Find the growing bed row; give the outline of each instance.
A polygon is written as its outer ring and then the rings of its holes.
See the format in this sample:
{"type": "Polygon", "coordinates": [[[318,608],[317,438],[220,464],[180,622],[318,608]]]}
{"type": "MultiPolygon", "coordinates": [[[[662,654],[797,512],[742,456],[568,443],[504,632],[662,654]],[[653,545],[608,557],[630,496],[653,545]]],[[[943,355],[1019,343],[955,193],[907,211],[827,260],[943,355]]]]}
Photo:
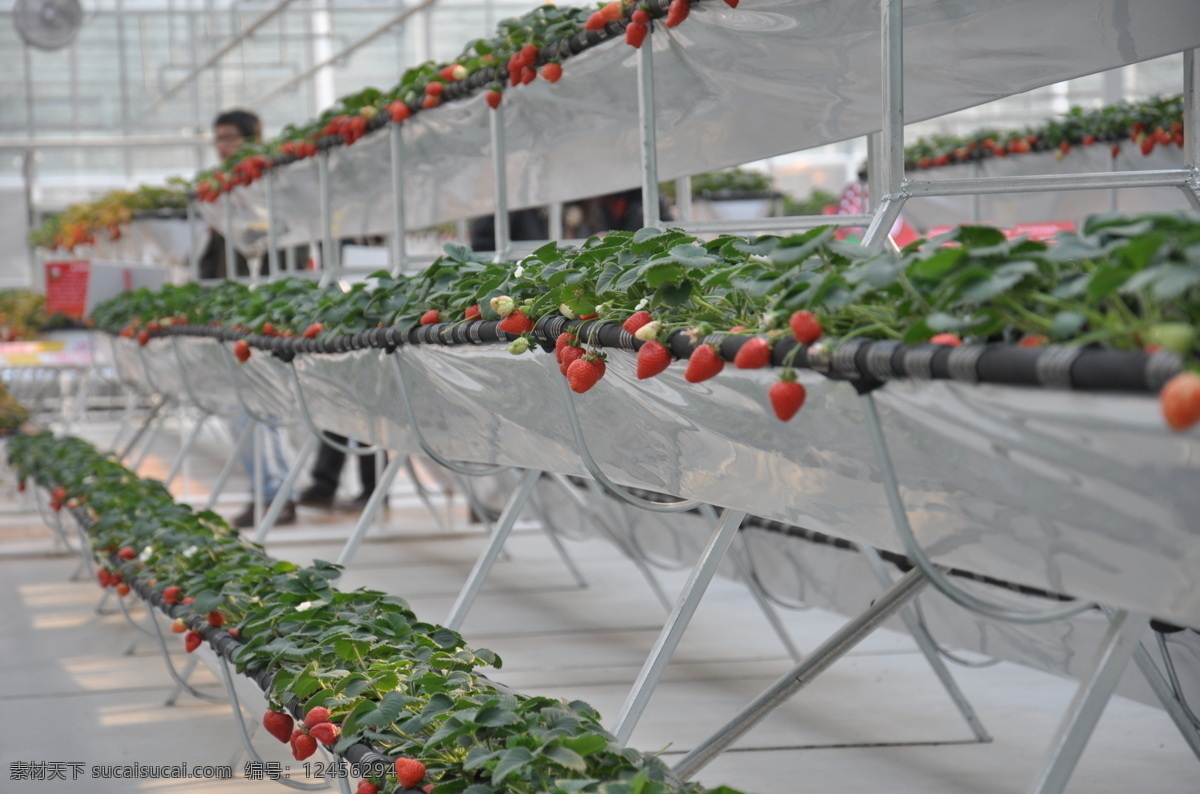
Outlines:
{"type": "Polygon", "coordinates": [[[656,757],[620,747],[599,725],[599,715],[588,704],[517,695],[475,672],[478,667],[500,667],[500,659],[491,651],[469,648],[455,631],[419,621],[402,599],[376,590],[336,590],[339,566],[318,561],[306,568],[271,559],[210,511],[196,512],[175,502],[159,481],[141,479],[82,440],[43,433],[9,440],[8,457],[23,484],[28,479],[50,492],[53,510],[69,509],[86,530],[100,566],[100,583],[123,596],[133,591],[173,619],[189,653],[205,641],[264,688],[270,707],[263,724],[279,741],[290,741],[295,758],[302,760],[315,753],[319,742],[357,765],[378,771],[359,784],[359,794],[422,787],[436,794],[510,792],[593,792],[615,794],[705,790],[700,785],[679,783],[656,757]]]}
{"type": "Polygon", "coordinates": [[[679,358],[688,358],[686,379],[695,383],[717,375],[728,361],[741,368],[779,366],[791,400],[782,407],[772,386],[772,404],[781,419],[788,419],[804,402],[791,369],[805,366],[869,386],[896,377],[942,377],[1058,387],[1160,392],[1166,423],[1180,431],[1200,419],[1200,374],[1182,370],[1200,364],[1200,222],[1183,216],[1096,216],[1078,233],[1063,233],[1050,243],[1007,239],[989,227],[963,227],[896,252],[874,253],[835,240],[829,227],[791,236],[695,238],[677,229],[648,228],[635,233],[614,232],[573,249],[549,243],[516,264],[484,262],[463,245],[447,245],[445,255],[417,276],[374,274],[374,283],[324,289],[296,278],[253,287],[230,283],[208,288],[192,285],[127,293],[96,308],[92,318],[97,327],[145,342],[159,333],[212,335],[235,343],[235,354],[244,362],[255,348],[288,358],[298,352],[330,353],[408,343],[509,342],[509,351],[518,355],[539,346],[554,350],[574,389],[586,392],[604,375],[605,346],[638,351],[637,377],[653,377],[679,358]]]}

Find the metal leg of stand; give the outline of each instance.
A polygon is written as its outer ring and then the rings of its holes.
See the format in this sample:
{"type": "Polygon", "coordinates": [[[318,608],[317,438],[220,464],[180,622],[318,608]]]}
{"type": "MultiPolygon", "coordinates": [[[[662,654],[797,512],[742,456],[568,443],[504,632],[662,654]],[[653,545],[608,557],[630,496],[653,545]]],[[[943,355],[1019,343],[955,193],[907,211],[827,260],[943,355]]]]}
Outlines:
{"type": "Polygon", "coordinates": [[[345,566],[352,560],[359,546],[385,499],[398,471],[407,459],[405,455],[395,454],[378,479],[376,486],[359,517],[358,521],[337,560],[337,564],[345,566]]]}
{"type": "Polygon", "coordinates": [[[132,471],[136,472],[141,466],[151,451],[165,423],[168,415],[164,412],[160,412],[157,416],[156,420],[146,435],[146,438],[141,450],[136,459],[129,467],[132,471]]]}
{"type": "Polygon", "coordinates": [[[294,486],[305,466],[308,459],[317,448],[318,440],[315,435],[310,435],[298,453],[286,476],[275,494],[269,507],[259,524],[252,538],[252,542],[261,545],[265,540],[268,533],[273,527],[284,506],[290,499],[294,486]]]}
{"type": "Polygon", "coordinates": [[[250,421],[243,429],[236,442],[232,451],[222,469],[202,510],[212,510],[239,460],[246,445],[249,441],[255,424],[250,421]]]}
{"type": "MultiPolygon", "coordinates": [[[[979,742],[990,742],[992,738],[982,723],[972,706],[943,660],[935,644],[911,607],[905,606],[900,610],[899,615],[922,653],[979,742]]],[[[860,552],[866,559],[877,581],[887,590],[893,583],[880,556],[874,548],[861,544],[856,544],[860,552]]]]}
{"type": "MultiPolygon", "coordinates": [[[[797,646],[754,574],[742,550],[735,547],[730,548],[730,556],[742,577],[744,582],[772,629],[780,640],[789,656],[795,663],[799,663],[803,657],[803,653],[797,646]]],[[[746,543],[745,537],[739,533],[743,547],[746,543]]]]}
{"type": "Polygon", "coordinates": [[[1141,636],[1146,632],[1148,620],[1143,616],[1120,610],[1114,616],[1088,675],[1084,677],[1051,745],[1044,767],[1028,791],[1043,794],[1063,791],[1083,752],[1101,715],[1129,661],[1140,644],[1141,636]]]}
{"type": "Polygon", "coordinates": [[[185,439],[170,468],[163,482],[164,487],[169,487],[182,468],[184,462],[195,443],[205,423],[211,415],[204,413],[197,421],[185,439]]]}
{"type": "Polygon", "coordinates": [[[163,635],[161,626],[155,618],[152,622],[154,629],[154,634],[163,660],[169,674],[177,686],[196,698],[213,702],[222,702],[221,698],[206,694],[195,689],[188,683],[186,678],[182,677],[176,669],[163,635]]]}
{"type": "Polygon", "coordinates": [[[414,465],[411,455],[406,455],[405,460],[405,470],[419,499],[434,518],[442,532],[449,533],[450,529],[441,513],[431,501],[427,490],[421,481],[414,465]]]}
{"type": "Polygon", "coordinates": [[[612,731],[618,742],[623,746],[627,744],[685,631],[718,567],[736,536],[746,512],[725,508],[672,611],[622,707],[612,731]]]}
{"type": "MultiPolygon", "coordinates": [[[[673,604],[645,560],[624,540],[611,521],[611,516],[602,515],[603,507],[593,507],[563,475],[556,474],[552,476],[576,504],[593,518],[610,539],[634,564],[647,582],[656,598],[669,614],[673,604]]],[[[590,479],[587,484],[593,493],[595,500],[603,506],[608,498],[599,485],[590,479]]]]}
{"type": "Polygon", "coordinates": [[[538,519],[540,526],[558,555],[574,579],[578,587],[585,588],[589,585],[562,543],[558,535],[558,530],[550,519],[540,500],[531,495],[530,503],[538,519]]]}
{"type": "MultiPolygon", "coordinates": [[[[171,692],[164,701],[164,705],[169,706],[174,706],[190,680],[191,675],[193,674],[199,660],[193,652],[187,659],[183,669],[171,692]]],[[[151,620],[155,619],[152,615],[151,620]]]]}
{"type": "Polygon", "coordinates": [[[493,532],[483,552],[478,559],[450,611],[445,623],[446,627],[458,631],[482,587],[483,583],[499,555],[516,521],[541,474],[540,470],[528,469],[523,472],[519,481],[504,508],[493,532]]]}
{"type": "Polygon", "coordinates": [[[1139,643],[1133,654],[1134,661],[1193,753],[1200,760],[1200,732],[1184,710],[1172,689],[1143,645],[1139,643]]]}
{"type": "Polygon", "coordinates": [[[852,649],[887,620],[902,606],[918,594],[928,582],[919,569],[913,569],[876,600],[861,614],[848,622],[808,656],[803,662],[779,679],[712,736],[699,744],[674,767],[673,772],[686,781],[773,711],[810,683],[822,672],[852,649]]]}
{"type": "Polygon", "coordinates": [[[161,400],[156,400],[142,424],[135,432],[133,436],[119,454],[118,459],[123,461],[129,456],[137,445],[143,435],[151,425],[157,421],[160,413],[166,402],[161,400]]]}

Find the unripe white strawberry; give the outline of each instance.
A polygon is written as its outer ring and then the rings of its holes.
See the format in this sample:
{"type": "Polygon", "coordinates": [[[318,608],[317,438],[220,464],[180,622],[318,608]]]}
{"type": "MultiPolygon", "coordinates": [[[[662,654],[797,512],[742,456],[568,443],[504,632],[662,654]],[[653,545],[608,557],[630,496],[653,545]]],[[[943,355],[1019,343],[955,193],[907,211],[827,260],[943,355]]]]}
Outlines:
{"type": "Polygon", "coordinates": [[[515,303],[511,297],[507,296],[498,296],[490,299],[489,303],[492,309],[502,318],[507,317],[515,310],[515,303]]]}
{"type": "Polygon", "coordinates": [[[508,352],[512,354],[517,355],[527,352],[530,346],[527,337],[521,336],[511,342],[508,348],[508,352]]]}
{"type": "Polygon", "coordinates": [[[559,309],[560,314],[568,319],[576,319],[577,315],[571,309],[567,304],[563,303],[564,304],[560,304],[559,309]]]}
{"type": "Polygon", "coordinates": [[[661,323],[658,321],[651,321],[638,328],[634,334],[635,338],[642,341],[651,341],[656,340],[661,328],[661,323]]]}

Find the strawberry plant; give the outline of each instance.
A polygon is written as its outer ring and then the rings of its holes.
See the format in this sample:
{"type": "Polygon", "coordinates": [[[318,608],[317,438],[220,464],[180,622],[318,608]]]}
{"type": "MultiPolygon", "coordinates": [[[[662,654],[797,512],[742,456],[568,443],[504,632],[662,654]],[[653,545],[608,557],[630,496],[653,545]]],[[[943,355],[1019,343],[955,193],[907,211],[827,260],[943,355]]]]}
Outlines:
{"type": "Polygon", "coordinates": [[[906,168],[910,170],[931,168],[995,157],[1055,150],[1059,158],[1067,155],[1074,147],[1088,147],[1099,143],[1111,145],[1114,159],[1121,152],[1120,143],[1129,141],[1144,155],[1149,155],[1156,146],[1183,146],[1183,99],[1180,95],[1166,98],[1156,97],[1139,103],[1122,102],[1094,110],[1073,107],[1061,118],[1020,130],[1005,131],[986,129],[964,136],[935,135],[915,141],[905,149],[906,168]]]}
{"type": "MultiPolygon", "coordinates": [[[[425,320],[435,331],[466,322],[497,323],[500,331],[528,342],[509,347],[515,354],[530,349],[539,321],[596,316],[601,321],[578,331],[578,354],[598,352],[602,323],[629,324],[637,341],[667,344],[683,333],[700,356],[687,379],[714,377],[727,357],[713,346],[732,335],[752,347],[741,359],[745,365],[765,366],[784,337],[806,347],[827,338],[833,346],[855,339],[944,344],[1004,343],[1026,347],[1047,343],[1143,351],[1170,350],[1192,367],[1200,362],[1200,223],[1183,215],[1095,216],[1078,233],[1061,233],[1053,243],[1007,238],[996,228],[965,226],[894,253],[870,254],[860,247],[837,241],[829,227],[789,236],[697,238],[677,229],[646,228],[636,233],[612,232],[573,249],[549,243],[515,264],[480,261],[468,248],[453,243],[429,269],[412,277],[375,273],[373,287],[320,290],[309,281],[289,279],[253,288],[227,283],[207,291],[191,286],[128,293],[98,307],[93,317],[98,327],[132,336],[155,317],[185,316],[194,327],[213,324],[258,335],[269,325],[277,335],[311,335],[327,345],[384,325],[405,334],[425,320]]],[[[664,357],[659,353],[640,370],[659,371],[664,357]]],[[[248,344],[274,350],[273,341],[249,337],[248,344]]],[[[150,334],[179,332],[168,325],[150,334]]]]}
{"type": "Polygon", "coordinates": [[[175,503],[161,483],[138,477],[82,440],[44,434],[14,438],[7,447],[14,471],[76,503],[74,514],[88,532],[105,587],[126,583],[175,619],[189,651],[207,642],[226,649],[238,671],[264,681],[270,708],[262,720],[271,737],[290,744],[295,759],[307,759],[321,746],[340,754],[361,743],[385,755],[391,766],[368,781],[369,790],[390,794],[423,783],[432,784],[434,794],[490,792],[702,792],[700,784],[672,784],[666,766],[654,756],[622,748],[600,726],[599,715],[586,703],[518,695],[498,688],[476,671],[481,667],[500,667],[500,659],[491,651],[469,648],[457,632],[420,621],[401,598],[373,590],[338,591],[339,566],[319,561],[306,568],[275,560],[242,538],[216,514],[175,503]]]}

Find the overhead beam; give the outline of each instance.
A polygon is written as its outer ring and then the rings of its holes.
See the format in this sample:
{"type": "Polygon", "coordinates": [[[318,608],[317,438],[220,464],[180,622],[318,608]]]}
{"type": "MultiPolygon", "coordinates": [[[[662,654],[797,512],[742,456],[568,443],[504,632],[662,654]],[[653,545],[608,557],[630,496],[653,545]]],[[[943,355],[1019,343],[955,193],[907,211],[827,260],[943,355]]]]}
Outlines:
{"type": "Polygon", "coordinates": [[[260,107],[268,100],[286,91],[320,71],[347,57],[386,33],[416,13],[424,10],[436,4],[439,0],[424,0],[416,5],[408,7],[387,20],[363,36],[328,58],[317,63],[265,93],[257,97],[249,104],[253,107],[260,107]]]}
{"type": "Polygon", "coordinates": [[[291,5],[296,0],[281,0],[276,5],[262,14],[248,26],[207,57],[204,62],[196,66],[190,72],[153,100],[147,108],[147,112],[153,112],[198,77],[202,73],[213,66],[225,56],[236,48],[242,41],[251,36],[265,24],[291,5]]]}

